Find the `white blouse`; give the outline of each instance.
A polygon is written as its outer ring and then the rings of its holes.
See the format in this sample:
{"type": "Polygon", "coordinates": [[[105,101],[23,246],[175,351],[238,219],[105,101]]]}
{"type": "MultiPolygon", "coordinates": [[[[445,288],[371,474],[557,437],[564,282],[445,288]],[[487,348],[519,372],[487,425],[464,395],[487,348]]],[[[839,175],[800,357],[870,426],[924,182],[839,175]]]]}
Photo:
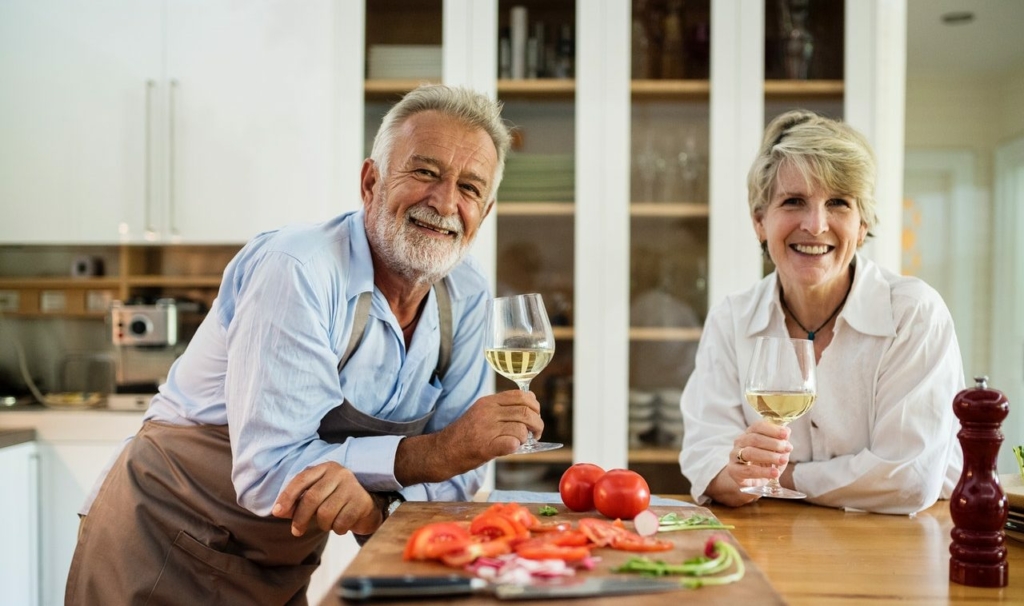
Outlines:
{"type": "MultiPolygon", "coordinates": [[[[815,504],[893,514],[908,514],[928,508],[940,498],[949,498],[961,475],[962,453],[956,434],[960,426],[951,406],[955,395],[964,388],[963,366],[951,316],[939,294],[920,279],[897,275],[858,255],[853,286],[847,301],[835,323],[833,339],[822,355],[817,366],[818,400],[809,412],[790,424],[795,486],[815,504]]],[[[682,473],[690,480],[692,496],[701,504],[711,500],[704,493],[712,479],[728,464],[735,438],[760,418],[744,400],[743,384],[756,336],[788,334],[779,300],[776,273],[772,273],[745,292],[728,297],[709,312],[698,349],[695,368],[680,399],[686,429],[679,460],[682,473]]]]}

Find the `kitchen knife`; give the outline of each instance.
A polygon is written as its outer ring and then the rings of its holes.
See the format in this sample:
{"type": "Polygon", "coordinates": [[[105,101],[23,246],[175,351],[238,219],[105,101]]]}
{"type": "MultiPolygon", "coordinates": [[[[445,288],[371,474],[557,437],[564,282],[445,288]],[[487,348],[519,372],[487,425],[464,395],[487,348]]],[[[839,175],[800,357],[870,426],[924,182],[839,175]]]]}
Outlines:
{"type": "Polygon", "coordinates": [[[406,575],[402,576],[371,577],[363,576],[342,578],[338,584],[338,595],[344,600],[357,601],[391,598],[423,598],[433,596],[455,596],[475,594],[490,594],[501,600],[563,599],[662,592],[682,589],[680,583],[676,581],[642,578],[621,579],[617,578],[562,578],[536,585],[492,584],[482,579],[457,575],[439,576],[423,576],[406,575]]]}

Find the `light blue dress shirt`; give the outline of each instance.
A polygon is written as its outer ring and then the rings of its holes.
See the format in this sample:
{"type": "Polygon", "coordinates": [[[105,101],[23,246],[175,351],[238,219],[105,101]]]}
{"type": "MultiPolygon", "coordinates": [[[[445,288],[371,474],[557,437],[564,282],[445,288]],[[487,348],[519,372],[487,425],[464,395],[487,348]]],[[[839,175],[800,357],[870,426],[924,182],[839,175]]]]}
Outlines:
{"type": "Polygon", "coordinates": [[[441,483],[400,486],[393,473],[399,435],[350,438],[340,445],[319,440],[318,429],[322,417],[346,399],[365,414],[392,421],[412,421],[436,409],[424,432],[433,433],[450,424],[483,395],[488,371],[483,354],[485,304],[490,295],[486,279],[470,257],[459,264],[449,276],[454,332],[450,367],[442,380],[433,377],[440,346],[438,307],[432,290],[407,351],[400,326],[381,292],[374,287],[372,263],[361,210],[316,225],[298,225],[260,234],[247,244],[226,267],[217,299],[183,355],[172,366],[145,419],[174,424],[228,424],[233,457],[232,479],[240,504],[259,515],[268,515],[281,490],[294,475],[312,465],[332,460],[352,470],[366,489],[373,491],[399,491],[408,500],[468,500],[481,487],[483,467],[441,483]],[[364,339],[339,376],[337,365],[348,342],[358,295],[372,290],[372,303],[364,339]]]}

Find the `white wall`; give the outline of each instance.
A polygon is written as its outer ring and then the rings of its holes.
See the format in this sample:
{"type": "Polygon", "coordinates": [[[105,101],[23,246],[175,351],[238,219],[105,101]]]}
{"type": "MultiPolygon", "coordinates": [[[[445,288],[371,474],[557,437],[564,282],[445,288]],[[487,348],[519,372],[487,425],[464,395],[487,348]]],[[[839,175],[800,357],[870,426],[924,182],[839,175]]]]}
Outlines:
{"type": "MultiPolygon", "coordinates": [[[[974,232],[980,252],[977,268],[975,297],[973,301],[973,360],[965,360],[965,370],[968,374],[989,372],[993,367],[993,348],[1016,346],[999,341],[1009,337],[993,317],[994,301],[992,295],[994,284],[993,261],[998,251],[993,250],[994,149],[999,145],[1024,136],[1024,66],[1001,76],[967,82],[962,79],[955,80],[943,75],[917,75],[908,73],[906,92],[906,120],[905,143],[907,149],[922,150],[958,150],[971,152],[976,159],[973,203],[977,205],[970,213],[978,220],[974,232]]],[[[1024,428],[1004,424],[1003,429],[1006,439],[1003,450],[1008,450],[1009,446],[1024,443],[1024,428]]],[[[1005,473],[1013,470],[1007,464],[1010,458],[1002,456],[1000,470],[1005,473]]],[[[1002,386],[993,382],[990,387],[1012,393],[1013,385],[1002,386]]],[[[1011,407],[1022,404],[1010,397],[1011,407]]],[[[942,294],[948,300],[952,297],[942,294]]]]}

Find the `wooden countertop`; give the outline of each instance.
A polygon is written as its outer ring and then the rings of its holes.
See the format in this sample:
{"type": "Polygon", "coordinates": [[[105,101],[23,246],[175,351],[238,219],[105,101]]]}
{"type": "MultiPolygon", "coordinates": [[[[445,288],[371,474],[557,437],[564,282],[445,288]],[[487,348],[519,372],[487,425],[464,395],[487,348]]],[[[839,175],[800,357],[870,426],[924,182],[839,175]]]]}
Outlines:
{"type": "Polygon", "coordinates": [[[941,501],[931,508],[912,517],[848,512],[798,502],[763,499],[756,503],[736,509],[717,506],[710,508],[721,521],[737,526],[731,532],[776,589],[791,604],[874,604],[892,602],[923,604],[951,603],[958,604],[1024,603],[1024,544],[1007,538],[1010,583],[1005,588],[979,588],[962,586],[948,581],[950,533],[953,527],[948,501],[941,501]]]}
{"type": "Polygon", "coordinates": [[[35,430],[30,428],[0,428],[0,448],[4,448],[34,441],[36,438],[35,430]]]}
{"type": "MultiPolygon", "coordinates": [[[[942,501],[916,516],[894,516],[847,512],[798,502],[764,499],[757,503],[736,509],[716,506],[710,509],[721,521],[736,526],[730,533],[775,590],[790,604],[842,605],[894,603],[930,604],[943,603],[963,604],[1024,603],[1024,544],[1008,539],[1009,585],[1003,588],[979,588],[962,586],[948,581],[950,532],[952,528],[948,502],[942,501]]],[[[713,598],[707,588],[687,594],[686,601],[705,602],[713,598]]],[[[498,603],[491,598],[475,597],[453,600],[455,604],[469,605],[498,603]]],[[[628,604],[648,604],[650,596],[629,596],[628,604]]],[[[333,606],[343,603],[329,593],[320,606],[333,606]]],[[[380,561],[381,574],[396,573],[380,561]]],[[[768,593],[766,603],[773,603],[779,596],[768,593]]],[[[348,571],[361,565],[358,556],[348,571]]],[[[394,517],[385,524],[399,523],[394,517]]],[[[759,602],[744,600],[745,605],[759,602]]]]}

